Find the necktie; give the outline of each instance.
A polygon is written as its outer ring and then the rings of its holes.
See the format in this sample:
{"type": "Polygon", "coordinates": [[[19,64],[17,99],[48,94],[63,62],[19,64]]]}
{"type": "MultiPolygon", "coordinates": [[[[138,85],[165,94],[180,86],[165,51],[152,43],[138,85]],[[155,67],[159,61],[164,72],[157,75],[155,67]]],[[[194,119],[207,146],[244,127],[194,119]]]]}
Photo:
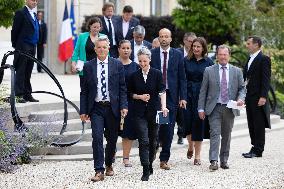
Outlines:
{"type": "Polygon", "coordinates": [[[163,67],[163,76],[162,74],[163,78],[163,82],[166,86],[167,76],[167,51],[163,51],[164,56],[163,67]]]}
{"type": "Polygon", "coordinates": [[[99,63],[101,64],[101,86],[102,84],[101,88],[102,100],[106,100],[107,99],[106,88],[106,80],[105,75],[106,77],[105,69],[104,65],[105,66],[103,62],[99,63]]]}
{"type": "Polygon", "coordinates": [[[227,86],[226,71],[227,67],[226,66],[222,66],[223,71],[222,71],[221,86],[221,99],[222,103],[227,104],[229,99],[228,98],[228,90],[227,86]]]}
{"type": "Polygon", "coordinates": [[[108,26],[109,32],[107,33],[109,33],[108,37],[110,41],[110,46],[113,46],[113,41],[112,32],[112,28],[111,21],[112,20],[108,19],[108,24],[109,28],[108,26]]]}

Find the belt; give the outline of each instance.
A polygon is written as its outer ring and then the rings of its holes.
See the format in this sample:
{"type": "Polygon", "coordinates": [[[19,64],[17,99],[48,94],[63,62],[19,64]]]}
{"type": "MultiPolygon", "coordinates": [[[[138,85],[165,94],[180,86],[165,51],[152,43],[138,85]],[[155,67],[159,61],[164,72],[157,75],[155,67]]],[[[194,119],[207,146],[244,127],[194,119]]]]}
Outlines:
{"type": "Polygon", "coordinates": [[[215,105],[226,106],[227,106],[227,104],[218,103],[215,105]]]}
{"type": "Polygon", "coordinates": [[[98,103],[98,104],[103,106],[107,106],[111,105],[110,101],[100,101],[96,103],[98,103]]]}

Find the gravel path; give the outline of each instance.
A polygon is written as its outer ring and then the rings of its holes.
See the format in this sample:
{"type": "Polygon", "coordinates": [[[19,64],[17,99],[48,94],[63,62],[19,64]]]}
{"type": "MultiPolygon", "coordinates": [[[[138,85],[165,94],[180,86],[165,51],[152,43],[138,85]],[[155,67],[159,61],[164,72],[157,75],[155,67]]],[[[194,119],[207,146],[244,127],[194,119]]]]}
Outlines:
{"type": "MultiPolygon", "coordinates": [[[[154,161],[154,173],[148,182],[139,181],[142,174],[142,168],[139,163],[139,157],[134,157],[130,159],[133,164],[133,168],[124,168],[119,158],[114,165],[115,177],[106,177],[103,182],[93,183],[88,179],[94,174],[92,161],[83,161],[45,162],[35,162],[31,164],[23,166],[13,174],[0,174],[0,189],[25,188],[50,188],[61,189],[66,188],[71,189],[100,188],[114,189],[141,188],[208,188],[275,188],[284,188],[284,129],[267,133],[266,138],[267,142],[265,152],[262,158],[245,159],[241,157],[241,153],[249,150],[249,140],[248,136],[244,137],[234,138],[231,144],[231,152],[229,160],[230,170],[224,170],[220,169],[214,173],[209,171],[208,155],[209,143],[205,141],[202,151],[202,166],[193,166],[193,160],[186,159],[185,155],[187,150],[185,145],[179,148],[177,144],[173,144],[174,148],[170,162],[172,169],[168,171],[160,170],[158,161],[154,161]]],[[[137,149],[133,149],[133,154],[137,154],[137,149]]]]}

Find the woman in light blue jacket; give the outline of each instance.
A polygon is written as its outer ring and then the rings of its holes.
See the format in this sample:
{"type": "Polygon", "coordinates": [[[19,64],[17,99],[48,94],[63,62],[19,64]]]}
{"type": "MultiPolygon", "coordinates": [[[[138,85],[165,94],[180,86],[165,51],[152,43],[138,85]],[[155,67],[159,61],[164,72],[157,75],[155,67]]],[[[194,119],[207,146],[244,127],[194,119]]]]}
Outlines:
{"type": "MultiPolygon", "coordinates": [[[[87,25],[89,32],[85,32],[80,34],[77,41],[76,46],[73,52],[72,59],[72,72],[78,72],[79,76],[83,76],[83,71],[82,71],[84,63],[97,57],[94,49],[95,45],[95,42],[98,37],[103,35],[105,34],[98,33],[101,31],[102,27],[102,23],[99,17],[93,17],[88,20],[87,25]]],[[[80,83],[82,82],[81,77],[80,78],[80,83]]]]}

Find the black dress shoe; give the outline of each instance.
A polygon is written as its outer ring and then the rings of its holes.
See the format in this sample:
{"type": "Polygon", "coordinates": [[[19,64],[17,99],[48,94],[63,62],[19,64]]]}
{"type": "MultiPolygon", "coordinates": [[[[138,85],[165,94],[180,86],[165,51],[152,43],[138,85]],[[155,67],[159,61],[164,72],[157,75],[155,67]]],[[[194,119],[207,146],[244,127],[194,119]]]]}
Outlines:
{"type": "Polygon", "coordinates": [[[29,95],[31,96],[26,96],[23,98],[27,101],[32,102],[39,102],[39,100],[33,98],[33,96],[29,95]]]}
{"type": "Polygon", "coordinates": [[[148,181],[149,179],[150,174],[149,167],[150,166],[143,166],[143,174],[141,178],[141,181],[148,181]]]}
{"type": "Polygon", "coordinates": [[[181,137],[179,137],[177,143],[178,144],[183,144],[183,138],[181,137]]]}
{"type": "Polygon", "coordinates": [[[218,170],[218,161],[212,160],[210,161],[211,163],[209,167],[210,170],[213,171],[218,170]]]}
{"type": "Polygon", "coordinates": [[[250,152],[252,153],[244,154],[243,157],[246,158],[251,158],[258,157],[262,157],[262,154],[260,153],[250,152]]]}
{"type": "Polygon", "coordinates": [[[229,169],[229,166],[227,162],[221,162],[220,168],[221,167],[223,169],[229,169]]]}
{"type": "Polygon", "coordinates": [[[254,150],[253,146],[250,151],[246,153],[242,153],[242,156],[248,155],[254,151],[254,150]]]}

